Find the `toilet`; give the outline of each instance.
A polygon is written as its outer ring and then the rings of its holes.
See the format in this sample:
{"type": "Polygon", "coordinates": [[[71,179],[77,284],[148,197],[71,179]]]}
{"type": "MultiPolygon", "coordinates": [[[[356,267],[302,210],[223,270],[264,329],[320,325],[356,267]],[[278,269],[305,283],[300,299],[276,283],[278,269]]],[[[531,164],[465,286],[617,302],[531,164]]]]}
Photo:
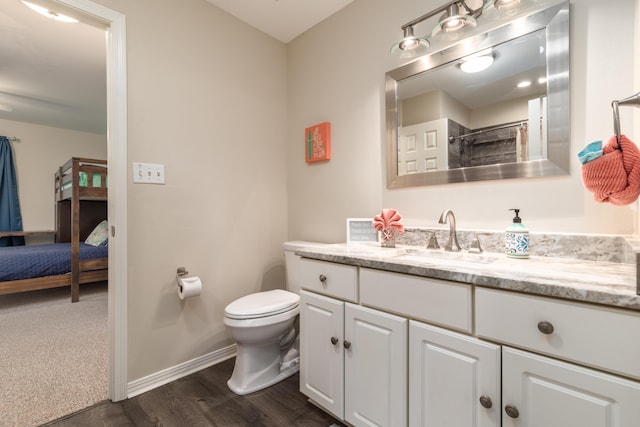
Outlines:
{"type": "Polygon", "coordinates": [[[240,298],[227,305],[225,309],[224,323],[237,346],[237,353],[233,373],[227,384],[231,391],[240,395],[256,392],[279,382],[299,371],[299,355],[297,321],[299,310],[300,289],[299,270],[300,258],[293,253],[300,248],[318,244],[302,242],[285,242],[283,246],[287,276],[287,290],[278,289],[250,294],[240,298]]]}

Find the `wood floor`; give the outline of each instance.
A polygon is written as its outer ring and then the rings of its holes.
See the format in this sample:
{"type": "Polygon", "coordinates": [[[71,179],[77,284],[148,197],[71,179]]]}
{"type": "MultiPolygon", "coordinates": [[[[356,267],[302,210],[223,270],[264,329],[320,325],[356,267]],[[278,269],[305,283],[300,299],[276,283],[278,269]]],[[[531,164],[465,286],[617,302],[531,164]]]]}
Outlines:
{"type": "Polygon", "coordinates": [[[95,426],[154,426],[177,427],[181,426],[260,427],[284,427],[295,426],[314,427],[343,426],[340,423],[308,402],[305,396],[298,391],[299,375],[295,375],[273,386],[261,391],[243,396],[236,395],[228,389],[226,383],[232,372],[235,359],[230,359],[221,363],[133,398],[115,403],[108,401],[47,424],[46,427],[95,426]]]}

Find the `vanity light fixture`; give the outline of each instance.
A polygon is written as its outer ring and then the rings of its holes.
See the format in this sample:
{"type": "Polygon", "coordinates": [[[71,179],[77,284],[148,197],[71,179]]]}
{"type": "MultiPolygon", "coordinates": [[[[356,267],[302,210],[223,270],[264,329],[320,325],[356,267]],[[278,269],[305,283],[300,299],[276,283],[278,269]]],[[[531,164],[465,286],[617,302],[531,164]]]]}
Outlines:
{"type": "Polygon", "coordinates": [[[430,45],[429,40],[425,37],[418,37],[414,35],[414,26],[428,19],[441,14],[436,24],[431,33],[431,37],[435,37],[443,34],[449,34],[455,38],[454,34],[468,28],[472,28],[476,27],[478,18],[482,15],[483,11],[492,6],[499,10],[501,8],[506,9],[519,4],[521,0],[453,0],[401,26],[403,33],[403,38],[391,47],[390,52],[395,55],[403,58],[414,57],[424,54],[430,45]],[[469,4],[480,3],[477,8],[473,9],[469,4]]]}
{"type": "Polygon", "coordinates": [[[400,41],[394,44],[391,48],[391,53],[401,57],[410,57],[419,56],[426,52],[426,51],[430,45],[429,41],[425,38],[417,37],[414,34],[413,26],[408,26],[403,28],[404,36],[400,41]]]}
{"type": "MultiPolygon", "coordinates": [[[[468,14],[461,14],[458,3],[453,3],[447,7],[446,11],[440,18],[438,23],[434,28],[432,32],[432,36],[436,36],[439,32],[453,32],[458,31],[465,27],[475,27],[477,24],[475,17],[468,14]]],[[[466,3],[463,3],[466,8],[466,3]]]]}
{"type": "Polygon", "coordinates": [[[30,8],[36,12],[48,18],[52,19],[56,21],[70,23],[76,23],[80,21],[65,15],[57,13],[42,6],[23,0],[22,3],[30,8]]]}

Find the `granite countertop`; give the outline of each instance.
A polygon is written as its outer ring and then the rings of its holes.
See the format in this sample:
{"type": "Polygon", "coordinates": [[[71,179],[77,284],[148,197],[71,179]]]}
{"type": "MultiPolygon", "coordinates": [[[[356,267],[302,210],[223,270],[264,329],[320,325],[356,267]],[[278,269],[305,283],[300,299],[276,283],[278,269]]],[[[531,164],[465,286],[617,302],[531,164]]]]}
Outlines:
{"type": "Polygon", "coordinates": [[[298,255],[308,258],[413,275],[448,280],[486,287],[517,291],[532,294],[629,309],[640,311],[640,296],[636,292],[636,266],[632,264],[534,256],[527,259],[513,259],[498,253],[473,254],[465,252],[455,253],[447,253],[441,250],[431,251],[417,247],[400,245],[395,248],[382,248],[375,246],[349,246],[345,244],[329,244],[321,246],[312,246],[295,251],[298,255]]]}

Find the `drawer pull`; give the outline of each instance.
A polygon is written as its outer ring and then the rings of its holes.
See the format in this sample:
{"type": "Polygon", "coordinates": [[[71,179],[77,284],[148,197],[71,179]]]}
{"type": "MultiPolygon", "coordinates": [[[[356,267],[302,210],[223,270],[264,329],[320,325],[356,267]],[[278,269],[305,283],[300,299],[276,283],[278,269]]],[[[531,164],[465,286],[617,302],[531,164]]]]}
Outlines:
{"type": "Polygon", "coordinates": [[[319,276],[319,280],[322,284],[326,284],[327,278],[325,275],[321,274],[319,276]]]}
{"type": "Polygon", "coordinates": [[[516,406],[512,405],[506,405],[505,407],[505,411],[508,416],[515,419],[519,417],[519,412],[516,406]]]}
{"type": "Polygon", "coordinates": [[[351,345],[351,342],[346,340],[345,340],[343,344],[345,349],[350,349],[351,345]]]}
{"type": "Polygon", "coordinates": [[[554,329],[553,325],[549,322],[545,321],[540,321],[537,326],[539,331],[544,334],[548,335],[553,333],[554,329]]]}
{"type": "Polygon", "coordinates": [[[332,345],[336,346],[335,345],[339,342],[339,339],[336,337],[331,337],[330,342],[331,340],[332,345]]]}
{"type": "Polygon", "coordinates": [[[483,407],[488,409],[491,408],[492,408],[492,401],[490,397],[483,395],[479,398],[480,403],[483,407]]]}

